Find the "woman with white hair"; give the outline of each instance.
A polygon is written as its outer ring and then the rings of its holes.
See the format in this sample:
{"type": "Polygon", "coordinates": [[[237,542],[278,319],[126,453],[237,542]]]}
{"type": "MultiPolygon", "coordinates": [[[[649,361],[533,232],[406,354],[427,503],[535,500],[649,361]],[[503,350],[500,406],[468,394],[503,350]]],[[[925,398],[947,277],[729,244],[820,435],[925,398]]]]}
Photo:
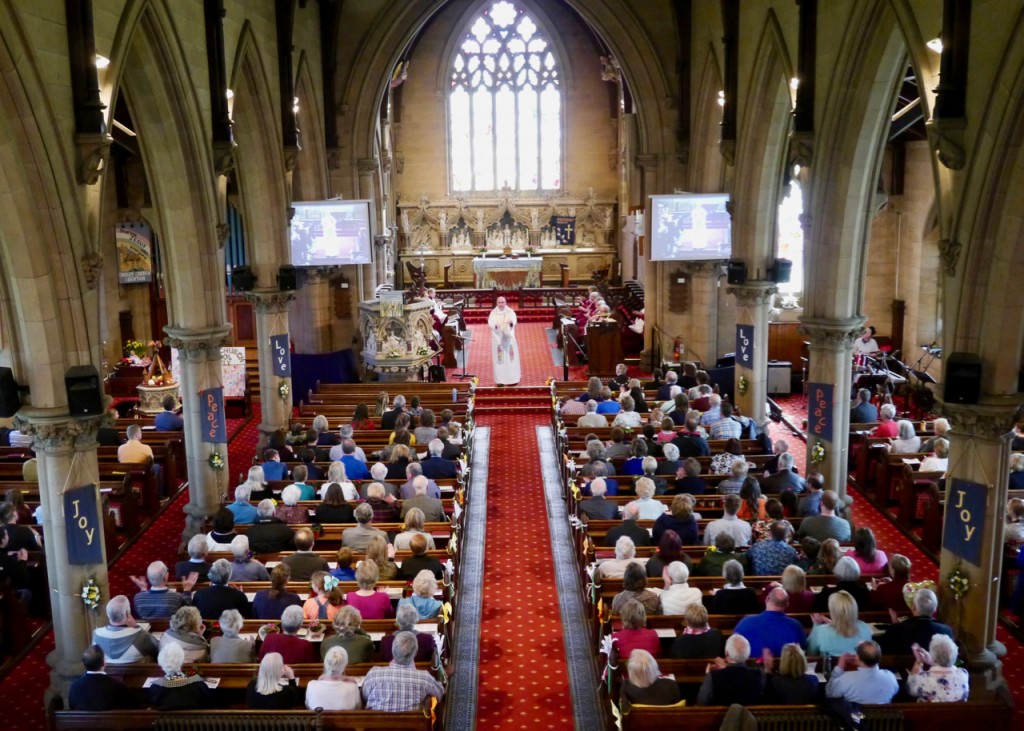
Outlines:
{"type": "Polygon", "coordinates": [[[274,651],[266,654],[261,661],[257,676],[249,682],[246,691],[246,706],[254,710],[288,710],[302,704],[301,692],[296,685],[294,670],[284,663],[282,655],[274,651]]]}
{"type": "Polygon", "coordinates": [[[955,667],[958,654],[957,646],[950,637],[940,634],[934,634],[926,651],[915,644],[914,649],[915,662],[907,681],[907,692],[912,697],[916,697],[919,702],[967,702],[969,693],[969,676],[966,669],[955,667]]]}
{"type": "Polygon", "coordinates": [[[395,618],[396,632],[382,637],[380,645],[381,657],[385,662],[389,662],[393,659],[392,646],[397,635],[402,632],[409,632],[416,637],[418,645],[415,662],[427,662],[433,660],[435,648],[434,636],[436,632],[420,632],[415,628],[420,619],[419,613],[414,605],[407,603],[398,605],[395,618]]]}
{"type": "Polygon", "coordinates": [[[211,707],[212,691],[200,675],[187,675],[181,670],[186,658],[182,647],[174,642],[161,647],[157,661],[164,673],[164,677],[154,678],[149,688],[149,701],[152,708],[158,711],[196,710],[211,707]]]}
{"type": "Polygon", "coordinates": [[[240,632],[243,626],[243,618],[238,610],[230,609],[223,612],[219,619],[219,624],[222,634],[211,639],[210,644],[210,663],[250,663],[255,662],[256,654],[254,644],[254,640],[241,637],[240,632]]]}
{"type": "MultiPolygon", "coordinates": [[[[932,450],[934,454],[924,459],[919,468],[919,472],[939,472],[944,474],[948,468],[949,442],[943,438],[936,438],[932,446],[932,450]]],[[[921,451],[928,451],[923,446],[921,451]]]]}
{"type": "Polygon", "coordinates": [[[1024,453],[1016,452],[1010,455],[1009,462],[1009,468],[1010,472],[1009,479],[1009,489],[1014,490],[1024,490],[1024,453]]]}
{"type": "Polygon", "coordinates": [[[636,552],[636,547],[632,539],[627,536],[622,536],[617,539],[615,546],[615,558],[601,561],[598,565],[598,571],[601,577],[606,578],[622,578],[627,565],[635,560],[636,552]]]}
{"type": "Polygon", "coordinates": [[[813,656],[817,655],[837,657],[847,653],[854,653],[860,642],[873,639],[870,626],[858,619],[858,607],[853,597],[847,591],[839,591],[831,595],[828,600],[829,619],[818,613],[811,614],[815,626],[808,637],[808,653],[813,656]]]}
{"type": "Polygon", "coordinates": [[[898,420],[897,425],[898,436],[892,443],[889,453],[900,454],[915,453],[920,451],[921,447],[921,441],[920,437],[916,436],[913,423],[907,420],[898,420]]]}
{"type": "Polygon", "coordinates": [[[301,500],[302,489],[298,486],[293,484],[287,486],[282,490],[281,495],[282,504],[277,506],[275,512],[275,516],[285,523],[291,524],[304,523],[310,523],[310,518],[308,508],[296,504],[301,500]]]}
{"type": "Polygon", "coordinates": [[[682,700],[679,686],[674,679],[660,677],[660,669],[653,655],[642,649],[634,649],[627,662],[628,679],[622,685],[621,697],[633,704],[656,705],[666,706],[675,704],[682,700]]]}
{"type": "Polygon", "coordinates": [[[654,481],[648,477],[638,478],[635,488],[638,499],[628,504],[636,507],[638,511],[640,520],[655,520],[666,512],[666,506],[659,501],[654,499],[656,488],[654,481]]]}
{"type": "Polygon", "coordinates": [[[886,437],[895,439],[899,435],[897,423],[894,421],[897,413],[895,406],[891,403],[881,404],[879,411],[879,424],[871,433],[871,437],[886,437]]]}
{"type": "Polygon", "coordinates": [[[432,571],[424,569],[417,574],[412,583],[413,593],[412,595],[399,601],[398,606],[400,607],[406,604],[410,604],[416,608],[421,619],[429,619],[437,617],[441,610],[442,602],[435,597],[437,590],[437,581],[432,571]]]}
{"type": "Polygon", "coordinates": [[[243,483],[236,488],[234,494],[235,501],[225,507],[234,514],[234,520],[236,524],[250,524],[255,523],[257,516],[256,507],[250,503],[252,491],[248,484],[243,483]]]}
{"type": "Polygon", "coordinates": [[[939,439],[944,439],[948,442],[948,433],[950,430],[950,423],[946,418],[938,417],[932,423],[934,436],[925,441],[921,448],[921,452],[931,452],[935,451],[935,444],[939,439]]]}
{"type": "Polygon", "coordinates": [[[695,587],[689,587],[688,580],[690,575],[689,568],[681,561],[674,561],[666,568],[667,580],[667,587],[661,594],[661,613],[667,615],[682,615],[690,604],[702,602],[702,590],[695,587]]]}
{"type": "Polygon", "coordinates": [[[359,498],[358,490],[352,482],[348,480],[346,470],[344,464],[340,461],[335,461],[330,464],[326,480],[319,490],[319,495],[322,500],[325,497],[327,488],[333,483],[337,483],[341,486],[345,501],[356,502],[359,498]]]}
{"type": "Polygon", "coordinates": [[[616,416],[612,423],[613,428],[615,426],[626,428],[640,428],[642,425],[642,418],[641,414],[635,411],[636,405],[634,398],[627,395],[620,400],[621,410],[616,416]]]}
{"type": "Polygon", "coordinates": [[[427,541],[428,550],[435,550],[435,543],[432,535],[423,530],[424,526],[425,518],[423,511],[419,508],[411,508],[406,514],[404,522],[404,528],[403,532],[397,534],[394,539],[394,546],[396,550],[409,550],[412,537],[417,534],[424,535],[427,541]]]}
{"type": "Polygon", "coordinates": [[[717,492],[722,495],[731,494],[739,494],[742,490],[743,486],[748,474],[749,466],[745,458],[739,457],[734,457],[730,467],[730,478],[720,481],[717,487],[717,492]]]}
{"type": "Polygon", "coordinates": [[[177,610],[171,617],[168,630],[162,634],[159,644],[161,650],[171,644],[175,644],[181,647],[184,654],[184,662],[207,662],[209,657],[209,647],[203,636],[205,629],[199,610],[191,606],[184,606],[177,610]]]}
{"type": "Polygon", "coordinates": [[[362,701],[359,686],[356,680],[344,674],[349,662],[348,654],[343,647],[332,647],[325,655],[323,664],[324,672],[318,679],[309,681],[306,692],[306,706],[309,710],[322,709],[326,711],[340,711],[357,710],[362,708],[362,701]]]}
{"type": "Polygon", "coordinates": [[[263,467],[259,465],[254,465],[249,468],[246,481],[239,486],[249,488],[249,501],[257,501],[263,499],[272,497],[263,467]]]}
{"type": "Polygon", "coordinates": [[[230,549],[233,556],[230,580],[235,582],[250,581],[269,581],[269,574],[265,566],[252,557],[248,537],[243,534],[235,537],[231,542],[230,549]]]}
{"type": "Polygon", "coordinates": [[[815,597],[813,611],[818,612],[828,611],[828,604],[829,598],[832,594],[842,591],[848,592],[855,601],[860,609],[864,610],[872,606],[870,592],[865,583],[861,582],[861,571],[857,562],[849,556],[843,556],[836,561],[832,571],[837,582],[836,586],[825,586],[815,597]]]}

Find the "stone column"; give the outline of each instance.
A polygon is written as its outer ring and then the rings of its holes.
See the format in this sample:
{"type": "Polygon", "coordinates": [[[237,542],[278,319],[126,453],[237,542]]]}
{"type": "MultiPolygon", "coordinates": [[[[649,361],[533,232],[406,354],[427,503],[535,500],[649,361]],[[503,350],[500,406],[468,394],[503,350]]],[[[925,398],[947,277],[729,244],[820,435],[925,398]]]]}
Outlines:
{"type": "Polygon", "coordinates": [[[208,443],[203,441],[204,423],[204,410],[200,397],[201,391],[222,385],[221,347],[231,344],[230,324],[204,328],[188,328],[165,327],[167,345],[179,351],[180,383],[189,492],[189,501],[184,508],[186,518],[182,541],[183,546],[193,536],[202,531],[206,518],[213,515],[227,494],[230,482],[230,470],[226,443],[208,443]],[[215,450],[224,458],[224,468],[216,471],[208,465],[208,459],[215,450]]]}
{"type": "MultiPolygon", "coordinates": [[[[846,483],[848,463],[848,438],[852,380],[852,345],[862,330],[866,318],[861,316],[842,319],[801,317],[801,332],[810,339],[809,384],[830,384],[834,386],[831,408],[831,441],[823,439],[808,430],[807,453],[807,470],[821,472],[825,478],[826,489],[834,490],[847,503],[852,502],[847,496],[846,483]],[[824,460],[816,464],[811,460],[812,448],[820,441],[826,451],[824,460]]],[[[815,410],[814,393],[809,390],[809,410],[815,410]]]]}
{"type": "MultiPolygon", "coordinates": [[[[644,338],[644,349],[640,359],[652,367],[660,367],[660,363],[653,363],[654,350],[653,343],[657,336],[655,328],[660,327],[663,305],[660,300],[659,273],[662,269],[657,262],[651,261],[650,252],[651,241],[645,239],[643,257],[637,273],[644,287],[645,299],[645,314],[646,322],[644,338]]],[[[655,154],[637,154],[635,163],[642,169],[641,188],[641,203],[645,204],[647,197],[658,192],[658,176],[659,156],[655,154]]]]}
{"type": "MultiPolygon", "coordinates": [[[[357,161],[357,165],[360,197],[375,202],[374,209],[376,216],[375,229],[379,229],[382,220],[380,191],[378,183],[381,167],[379,158],[375,157],[362,158],[357,161]]],[[[383,262],[376,262],[363,266],[364,286],[364,296],[370,298],[379,281],[385,281],[381,278],[382,274],[378,269],[383,266],[383,262]]]]}
{"type": "Polygon", "coordinates": [[[332,339],[333,303],[329,280],[339,271],[337,267],[316,267],[302,270],[301,286],[297,294],[299,302],[299,309],[303,314],[291,327],[298,353],[326,353],[332,351],[332,339]]]}
{"type": "Polygon", "coordinates": [[[55,649],[47,655],[46,660],[51,669],[49,686],[45,699],[47,704],[56,693],[66,699],[70,682],[82,672],[81,654],[90,643],[94,628],[107,622],[102,608],[110,597],[101,507],[95,516],[88,519],[87,527],[96,529],[90,539],[102,549],[99,563],[76,565],[70,562],[65,526],[67,521],[77,519],[74,515],[65,515],[63,502],[65,491],[91,484],[97,492],[97,507],[101,505],[98,489],[99,478],[96,435],[101,424],[112,424],[114,418],[107,414],[87,419],[73,419],[65,408],[49,409],[26,407],[20,410],[15,420],[17,427],[34,436],[33,448],[36,454],[45,541],[45,552],[55,644],[55,649]],[[80,590],[88,579],[93,579],[100,590],[101,601],[98,610],[88,610],[83,603],[80,590]]]}
{"type": "MultiPolygon", "coordinates": [[[[1004,548],[1004,515],[1008,498],[1009,460],[1012,424],[1018,403],[1011,397],[991,397],[993,402],[976,405],[962,405],[938,402],[936,410],[951,421],[949,463],[945,509],[954,522],[946,524],[946,530],[969,531],[980,537],[980,563],[976,565],[943,548],[940,558],[940,619],[951,626],[965,651],[963,656],[971,675],[971,699],[986,691],[1006,690],[1000,659],[1007,651],[996,639],[1004,548]],[[953,479],[982,484],[987,487],[984,514],[979,516],[953,487],[953,479]],[[957,567],[969,577],[970,588],[958,602],[947,585],[946,577],[957,567]]],[[[943,541],[944,547],[949,537],[944,530],[943,541]]]]}
{"type": "Polygon", "coordinates": [[[292,412],[292,397],[282,398],[279,391],[280,384],[285,381],[291,389],[292,381],[291,372],[284,378],[274,375],[273,368],[276,356],[271,347],[270,338],[277,335],[289,335],[289,303],[295,299],[295,294],[291,292],[253,290],[244,294],[246,299],[255,305],[256,334],[259,368],[262,420],[258,427],[260,435],[258,447],[262,448],[269,440],[269,436],[279,429],[288,429],[292,412]]]}
{"type": "Polygon", "coordinates": [[[718,357],[718,305],[719,275],[722,261],[695,261],[683,263],[683,269],[690,278],[690,291],[689,326],[685,331],[683,344],[685,348],[684,359],[698,358],[705,367],[713,366],[718,357]]]}
{"type": "Polygon", "coordinates": [[[751,418],[761,427],[767,420],[766,400],[767,396],[768,328],[770,306],[777,291],[775,283],[767,281],[749,281],[742,285],[729,286],[727,292],[735,296],[737,305],[737,325],[749,325],[753,327],[753,340],[749,346],[752,350],[753,358],[752,369],[739,366],[740,353],[737,351],[736,383],[733,403],[741,407],[742,414],[751,418]],[[745,378],[747,383],[746,392],[741,392],[741,378],[745,378]]]}

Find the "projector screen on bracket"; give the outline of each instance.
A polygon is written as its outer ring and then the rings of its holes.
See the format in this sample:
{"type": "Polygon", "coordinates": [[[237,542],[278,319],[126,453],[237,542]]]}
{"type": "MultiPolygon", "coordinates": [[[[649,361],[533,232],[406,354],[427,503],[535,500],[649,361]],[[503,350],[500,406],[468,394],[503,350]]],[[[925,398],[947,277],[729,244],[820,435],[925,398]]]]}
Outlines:
{"type": "Polygon", "coordinates": [[[324,266],[371,263],[371,215],[370,200],[332,200],[328,201],[294,203],[295,212],[290,226],[291,264],[297,267],[324,266]]]}
{"type": "Polygon", "coordinates": [[[650,196],[650,212],[648,216],[650,223],[650,260],[655,261],[680,261],[728,259],[731,254],[731,218],[726,207],[729,200],[729,194],[677,194],[650,196]]]}

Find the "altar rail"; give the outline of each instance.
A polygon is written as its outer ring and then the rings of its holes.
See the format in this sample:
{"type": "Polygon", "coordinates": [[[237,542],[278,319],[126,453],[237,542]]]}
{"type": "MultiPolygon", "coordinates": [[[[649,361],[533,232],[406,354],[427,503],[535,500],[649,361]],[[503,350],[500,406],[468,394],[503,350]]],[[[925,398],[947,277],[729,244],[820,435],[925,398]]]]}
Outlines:
{"type": "Polygon", "coordinates": [[[535,308],[552,307],[587,296],[588,291],[586,287],[541,287],[503,290],[497,289],[446,289],[438,293],[444,301],[449,302],[464,299],[467,307],[493,306],[497,297],[505,297],[509,305],[515,308],[535,308]]]}

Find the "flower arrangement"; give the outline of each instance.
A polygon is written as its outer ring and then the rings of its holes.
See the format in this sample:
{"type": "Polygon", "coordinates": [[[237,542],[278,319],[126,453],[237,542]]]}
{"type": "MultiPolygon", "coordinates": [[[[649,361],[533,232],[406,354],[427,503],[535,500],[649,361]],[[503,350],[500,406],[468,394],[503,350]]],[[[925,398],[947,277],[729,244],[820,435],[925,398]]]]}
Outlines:
{"type": "Polygon", "coordinates": [[[323,624],[317,619],[315,619],[310,621],[308,628],[308,633],[311,635],[323,635],[325,631],[323,624]]]}
{"type": "Polygon", "coordinates": [[[220,636],[224,633],[220,625],[219,621],[214,621],[207,629],[207,635],[212,638],[213,637],[220,636]]]}
{"type": "Polygon", "coordinates": [[[224,469],[225,463],[223,456],[218,451],[214,451],[209,456],[207,461],[209,467],[215,471],[220,471],[224,469]]]}
{"type": "Polygon", "coordinates": [[[963,571],[958,564],[957,567],[947,575],[946,582],[956,601],[960,601],[966,594],[970,588],[970,582],[969,578],[963,571]]]}
{"type": "Polygon", "coordinates": [[[290,397],[291,393],[291,387],[288,381],[282,379],[278,386],[278,391],[279,395],[282,400],[286,400],[290,397]]]}
{"type": "Polygon", "coordinates": [[[258,637],[262,642],[268,635],[280,632],[280,628],[277,624],[270,623],[262,625],[257,632],[258,637]]]}
{"type": "Polygon", "coordinates": [[[85,583],[82,588],[80,595],[85,606],[89,609],[95,611],[98,609],[101,597],[100,589],[95,580],[90,578],[85,583]]]}
{"type": "Polygon", "coordinates": [[[810,454],[810,459],[813,464],[818,464],[824,461],[827,453],[823,442],[816,442],[811,449],[810,454]]]}
{"type": "Polygon", "coordinates": [[[740,395],[744,395],[748,392],[750,384],[749,381],[745,375],[741,375],[738,382],[737,387],[738,392],[740,395]]]}
{"type": "Polygon", "coordinates": [[[417,347],[416,354],[422,356],[428,355],[430,352],[429,348],[423,346],[417,347]]]}
{"type": "Polygon", "coordinates": [[[124,352],[127,357],[133,355],[140,359],[148,354],[148,348],[146,344],[136,339],[132,339],[125,342],[124,347],[124,352]]]}

